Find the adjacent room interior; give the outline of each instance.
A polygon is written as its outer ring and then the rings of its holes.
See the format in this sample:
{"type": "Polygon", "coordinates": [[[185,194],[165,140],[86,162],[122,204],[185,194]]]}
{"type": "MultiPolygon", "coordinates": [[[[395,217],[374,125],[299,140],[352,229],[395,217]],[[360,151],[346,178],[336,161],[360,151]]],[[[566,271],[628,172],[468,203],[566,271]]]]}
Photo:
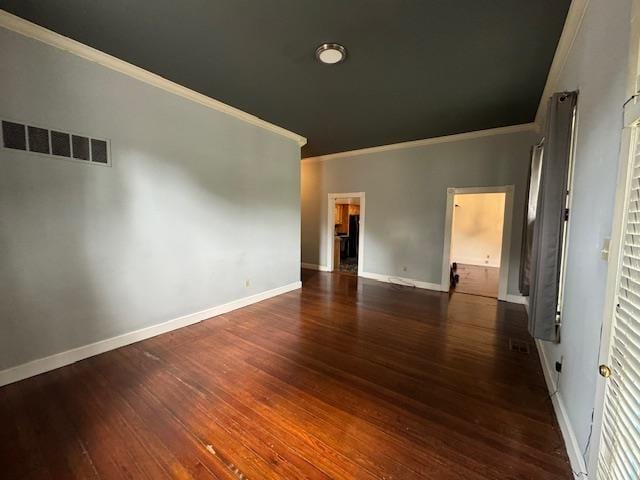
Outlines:
{"type": "Polygon", "coordinates": [[[360,216],[360,212],[359,197],[352,198],[339,198],[335,200],[335,231],[334,254],[334,269],[344,273],[357,273],[358,261],[359,228],[360,216]]]}
{"type": "Polygon", "coordinates": [[[498,297],[502,243],[505,206],[505,193],[476,193],[474,194],[455,194],[453,199],[454,205],[452,220],[452,227],[450,253],[450,262],[453,279],[452,288],[455,292],[485,296],[494,298],[498,297]]]}
{"type": "Polygon", "coordinates": [[[640,471],[640,0],[355,1],[247,0],[170,1],[0,0],[0,473],[6,479],[222,479],[639,480],[640,471]]]}
{"type": "Polygon", "coordinates": [[[353,274],[358,274],[360,238],[361,196],[357,196],[337,198],[333,194],[329,200],[334,206],[334,230],[332,262],[332,270],[342,273],[353,274]]]}

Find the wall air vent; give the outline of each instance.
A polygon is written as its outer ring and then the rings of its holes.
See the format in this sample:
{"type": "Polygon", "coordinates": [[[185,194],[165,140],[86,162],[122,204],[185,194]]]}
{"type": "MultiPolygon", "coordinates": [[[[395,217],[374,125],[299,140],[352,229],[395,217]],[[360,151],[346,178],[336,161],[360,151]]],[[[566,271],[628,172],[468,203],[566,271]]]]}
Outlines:
{"type": "Polygon", "coordinates": [[[508,344],[509,346],[509,350],[514,352],[528,354],[530,353],[529,344],[526,340],[520,340],[509,338],[508,344]]]}
{"type": "Polygon", "coordinates": [[[89,148],[89,140],[87,137],[72,135],[72,143],[73,157],[80,160],[84,160],[88,161],[90,159],[89,148]]]}
{"type": "Polygon", "coordinates": [[[11,150],[19,150],[49,157],[105,166],[110,166],[110,145],[108,140],[97,138],[75,133],[71,133],[24,124],[2,119],[2,147],[11,150]]]}
{"type": "Polygon", "coordinates": [[[50,152],[49,131],[38,127],[28,126],[27,128],[29,149],[30,151],[40,153],[49,154],[50,152]]]}
{"type": "Polygon", "coordinates": [[[56,156],[60,156],[70,158],[71,156],[70,135],[66,133],[53,130],[51,132],[51,136],[52,154],[56,156]]]}
{"type": "Polygon", "coordinates": [[[8,148],[19,150],[27,150],[26,144],[25,126],[14,122],[2,121],[3,145],[8,148]]]}

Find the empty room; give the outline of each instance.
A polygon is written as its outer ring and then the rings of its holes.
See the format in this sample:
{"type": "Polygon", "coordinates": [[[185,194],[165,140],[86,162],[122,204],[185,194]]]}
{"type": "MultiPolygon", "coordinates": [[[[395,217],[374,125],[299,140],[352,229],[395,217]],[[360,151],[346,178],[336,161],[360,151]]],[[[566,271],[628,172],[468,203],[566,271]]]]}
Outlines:
{"type": "Polygon", "coordinates": [[[0,0],[0,477],[4,479],[237,479],[640,480],[640,0],[379,0],[114,0],[0,0]]]}

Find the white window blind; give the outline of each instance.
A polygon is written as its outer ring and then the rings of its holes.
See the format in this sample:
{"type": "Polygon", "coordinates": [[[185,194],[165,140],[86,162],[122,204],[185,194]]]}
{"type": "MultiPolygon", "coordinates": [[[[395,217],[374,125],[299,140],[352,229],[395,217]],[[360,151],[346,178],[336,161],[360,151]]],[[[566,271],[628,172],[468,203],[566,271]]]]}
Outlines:
{"type": "Polygon", "coordinates": [[[613,322],[613,331],[609,363],[612,373],[607,382],[602,429],[602,437],[598,463],[598,480],[640,480],[640,154],[638,128],[634,128],[633,152],[628,197],[624,218],[621,260],[618,277],[617,301],[613,322]]]}

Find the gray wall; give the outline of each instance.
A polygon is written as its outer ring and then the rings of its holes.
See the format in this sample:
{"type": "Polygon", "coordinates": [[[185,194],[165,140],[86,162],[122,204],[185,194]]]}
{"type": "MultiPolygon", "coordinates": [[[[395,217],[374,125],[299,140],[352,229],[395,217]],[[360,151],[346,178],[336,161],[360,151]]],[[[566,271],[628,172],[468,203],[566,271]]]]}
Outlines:
{"type": "Polygon", "coordinates": [[[588,440],[598,375],[596,370],[599,350],[607,270],[607,263],[600,256],[603,239],[610,236],[616,186],[622,119],[622,106],[625,100],[630,9],[630,0],[611,1],[597,0],[590,2],[581,27],[562,73],[557,91],[579,89],[578,110],[578,129],[568,250],[565,297],[562,319],[562,339],[559,345],[544,343],[544,349],[552,372],[555,360],[563,359],[563,369],[559,379],[558,393],[564,404],[581,450],[585,449],[588,440]]]}
{"type": "Polygon", "coordinates": [[[0,369],[138,329],[298,281],[300,261],[299,148],[295,142],[12,32],[0,29],[0,116],[111,139],[113,168],[106,168],[0,149],[0,369]]]}
{"type": "Polygon", "coordinates": [[[366,154],[317,162],[302,161],[302,262],[326,265],[327,193],[362,192],[366,194],[366,221],[364,271],[439,284],[441,279],[447,187],[463,187],[515,185],[513,227],[508,292],[518,294],[518,276],[522,222],[528,173],[530,147],[536,140],[536,134],[527,131],[384,152],[366,154]]]}

